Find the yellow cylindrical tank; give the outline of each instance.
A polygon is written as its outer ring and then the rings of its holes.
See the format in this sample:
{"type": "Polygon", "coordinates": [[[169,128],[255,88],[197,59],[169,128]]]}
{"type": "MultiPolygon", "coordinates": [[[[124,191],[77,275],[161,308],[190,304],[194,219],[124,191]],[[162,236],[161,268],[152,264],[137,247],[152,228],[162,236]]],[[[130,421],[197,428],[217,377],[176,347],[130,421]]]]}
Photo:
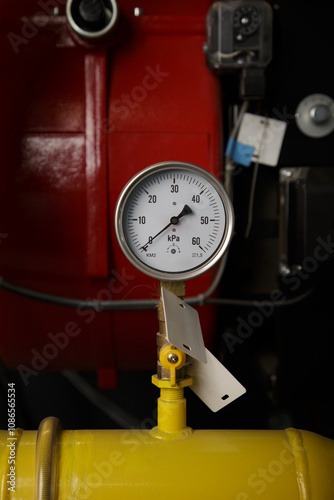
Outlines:
{"type": "MultiPolygon", "coordinates": [[[[147,430],[99,430],[59,431],[56,457],[57,463],[56,500],[131,500],[135,499],[156,500],[184,499],[233,500],[330,500],[334,498],[334,441],[306,431],[288,429],[280,431],[195,430],[183,439],[171,440],[160,439],[147,430]]],[[[9,491],[6,483],[8,471],[8,432],[0,431],[1,500],[34,500],[35,478],[36,431],[26,431],[18,434],[15,456],[15,491],[9,491]]]]}

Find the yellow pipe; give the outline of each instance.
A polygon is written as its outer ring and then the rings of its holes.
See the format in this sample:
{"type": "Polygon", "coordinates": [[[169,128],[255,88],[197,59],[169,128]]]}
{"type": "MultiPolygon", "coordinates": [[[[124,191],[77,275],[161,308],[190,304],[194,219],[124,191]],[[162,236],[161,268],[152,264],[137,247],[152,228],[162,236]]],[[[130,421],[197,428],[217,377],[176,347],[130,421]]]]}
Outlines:
{"type": "Polygon", "coordinates": [[[14,431],[6,432],[1,430],[0,432],[0,500],[10,500],[11,490],[15,486],[16,460],[17,449],[22,435],[22,429],[17,429],[14,431]]]}
{"type": "MultiPolygon", "coordinates": [[[[175,440],[162,440],[153,436],[150,430],[96,430],[62,431],[58,433],[58,444],[59,452],[56,456],[58,472],[56,500],[131,500],[135,498],[149,500],[192,499],[229,500],[329,500],[334,498],[333,468],[334,464],[334,442],[328,439],[309,432],[290,429],[284,431],[268,431],[196,430],[185,439],[175,440]]],[[[37,432],[24,430],[16,450],[16,480],[15,493],[11,492],[9,496],[2,488],[0,500],[34,500],[35,488],[35,455],[37,432]]],[[[8,454],[6,448],[8,432],[0,430],[0,463],[4,465],[8,454]]],[[[1,474],[5,474],[5,467],[1,467],[1,474]]]]}

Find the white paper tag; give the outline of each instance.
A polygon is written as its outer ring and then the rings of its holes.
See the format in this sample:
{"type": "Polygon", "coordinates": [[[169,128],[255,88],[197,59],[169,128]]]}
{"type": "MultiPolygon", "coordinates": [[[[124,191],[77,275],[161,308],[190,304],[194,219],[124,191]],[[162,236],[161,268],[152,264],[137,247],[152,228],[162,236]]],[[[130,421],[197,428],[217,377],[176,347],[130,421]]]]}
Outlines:
{"type": "Polygon", "coordinates": [[[253,152],[252,161],[271,166],[276,166],[278,162],[279,157],[286,129],[287,123],[283,121],[249,113],[245,113],[242,120],[236,142],[256,148],[253,152]]]}
{"type": "Polygon", "coordinates": [[[216,412],[234,401],[247,391],[230,372],[215,358],[211,352],[206,349],[206,355],[207,363],[205,364],[197,360],[191,360],[186,372],[193,378],[193,383],[190,387],[201,400],[214,412],[216,412]]]}
{"type": "Polygon", "coordinates": [[[174,294],[166,289],[162,287],[162,299],[166,324],[167,339],[171,344],[192,357],[206,364],[206,350],[204,344],[199,318],[197,311],[174,294]]]}

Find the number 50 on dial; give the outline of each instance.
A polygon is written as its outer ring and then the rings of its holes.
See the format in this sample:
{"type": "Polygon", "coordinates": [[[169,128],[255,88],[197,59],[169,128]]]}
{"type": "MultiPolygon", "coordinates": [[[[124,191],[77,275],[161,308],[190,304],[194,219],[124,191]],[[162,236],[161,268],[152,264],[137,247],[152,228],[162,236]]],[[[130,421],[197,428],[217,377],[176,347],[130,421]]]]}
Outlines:
{"type": "Polygon", "coordinates": [[[117,238],[122,250],[131,263],[144,273],[152,277],[163,280],[186,280],[200,275],[216,264],[225,252],[230,242],[233,232],[234,218],[232,205],[221,183],[209,172],[192,164],[180,162],[163,162],[151,166],[138,173],[126,184],[118,199],[115,212],[115,229],[117,238]]]}

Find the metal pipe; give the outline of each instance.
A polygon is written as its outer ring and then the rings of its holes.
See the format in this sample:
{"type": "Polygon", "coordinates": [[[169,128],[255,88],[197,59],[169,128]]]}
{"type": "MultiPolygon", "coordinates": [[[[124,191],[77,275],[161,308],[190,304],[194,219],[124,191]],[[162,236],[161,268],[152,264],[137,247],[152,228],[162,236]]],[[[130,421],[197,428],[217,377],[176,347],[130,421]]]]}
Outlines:
{"type": "MultiPolygon", "coordinates": [[[[131,500],[135,498],[170,500],[171,496],[176,500],[188,498],[218,500],[250,500],[256,498],[264,500],[328,500],[334,497],[333,467],[334,463],[334,441],[306,431],[290,429],[284,431],[197,430],[180,440],[165,440],[154,437],[149,430],[94,430],[62,431],[58,433],[59,452],[56,456],[58,472],[56,500],[131,500]]],[[[16,450],[16,490],[9,498],[34,500],[35,476],[35,456],[37,432],[24,430],[16,450]]],[[[0,464],[7,454],[7,431],[0,431],[0,464]]],[[[1,489],[1,500],[7,500],[6,491],[1,489]]],[[[2,477],[2,485],[7,478],[2,477]]],[[[1,474],[6,473],[2,467],[1,474]]]]}
{"type": "Polygon", "coordinates": [[[48,417],[41,422],[37,433],[35,465],[35,491],[34,500],[56,500],[57,496],[57,468],[58,464],[57,453],[57,441],[58,433],[61,428],[59,420],[54,417],[48,417]]]}

